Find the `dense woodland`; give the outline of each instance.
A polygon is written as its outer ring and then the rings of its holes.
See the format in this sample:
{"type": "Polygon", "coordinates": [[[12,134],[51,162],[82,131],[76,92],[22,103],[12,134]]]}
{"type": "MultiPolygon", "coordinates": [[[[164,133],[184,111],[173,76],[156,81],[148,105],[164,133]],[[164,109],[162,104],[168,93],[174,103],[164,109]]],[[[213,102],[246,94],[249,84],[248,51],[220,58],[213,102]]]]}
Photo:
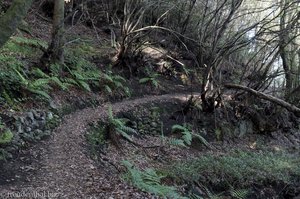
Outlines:
{"type": "Polygon", "coordinates": [[[0,0],[0,198],[172,198],[211,199],[232,198],[237,199],[300,198],[300,0],[0,0]]]}

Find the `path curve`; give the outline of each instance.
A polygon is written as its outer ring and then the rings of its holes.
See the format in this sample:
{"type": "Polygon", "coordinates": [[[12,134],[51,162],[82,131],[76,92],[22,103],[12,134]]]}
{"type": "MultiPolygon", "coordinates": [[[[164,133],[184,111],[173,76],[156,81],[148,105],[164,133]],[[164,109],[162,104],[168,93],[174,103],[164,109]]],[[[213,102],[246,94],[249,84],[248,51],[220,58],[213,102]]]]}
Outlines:
{"type": "MultiPolygon", "coordinates": [[[[73,113],[64,117],[60,125],[55,129],[51,138],[45,142],[45,146],[41,149],[46,151],[41,159],[41,166],[36,175],[31,176],[27,183],[18,183],[14,187],[13,185],[0,188],[0,198],[17,198],[18,194],[22,196],[21,198],[68,198],[72,199],[87,198],[149,198],[149,195],[141,192],[121,181],[117,175],[107,173],[95,166],[93,161],[86,152],[85,141],[84,135],[90,122],[95,122],[107,118],[108,102],[95,108],[87,108],[73,113]]],[[[148,96],[141,98],[123,101],[111,104],[113,109],[114,114],[123,111],[128,111],[137,106],[153,102],[166,102],[176,100],[186,100],[189,94],[167,94],[158,96],[148,96]]]]}

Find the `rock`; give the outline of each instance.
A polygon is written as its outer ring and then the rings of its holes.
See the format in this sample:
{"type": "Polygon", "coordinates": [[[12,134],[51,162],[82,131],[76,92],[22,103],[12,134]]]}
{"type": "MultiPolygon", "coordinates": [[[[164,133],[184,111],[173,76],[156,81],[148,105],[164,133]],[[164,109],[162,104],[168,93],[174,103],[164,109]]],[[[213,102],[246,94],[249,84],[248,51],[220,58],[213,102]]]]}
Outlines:
{"type": "Polygon", "coordinates": [[[34,114],[31,112],[27,112],[26,114],[27,118],[29,118],[32,122],[36,119],[34,119],[34,114]]]}
{"type": "Polygon", "coordinates": [[[157,123],[153,121],[152,123],[151,121],[151,126],[155,128],[159,125],[157,123]]]}
{"type": "Polygon", "coordinates": [[[60,109],[59,108],[57,104],[53,101],[50,101],[49,105],[51,109],[56,110],[60,109]]]}
{"type": "Polygon", "coordinates": [[[144,129],[139,129],[139,133],[142,134],[146,133],[145,132],[144,129]]]}
{"type": "Polygon", "coordinates": [[[31,125],[32,128],[34,129],[38,129],[40,127],[39,122],[33,121],[31,125]]]}
{"type": "Polygon", "coordinates": [[[15,126],[16,126],[17,132],[19,134],[24,132],[22,126],[23,125],[19,122],[17,122],[15,126]]]}
{"type": "Polygon", "coordinates": [[[39,113],[35,110],[31,110],[32,113],[35,119],[38,119],[39,117],[39,113]]]}
{"type": "Polygon", "coordinates": [[[34,132],[35,135],[42,135],[43,133],[43,131],[39,129],[36,129],[34,132]]]}
{"type": "Polygon", "coordinates": [[[25,118],[21,116],[21,117],[18,118],[18,121],[22,124],[26,123],[25,122],[25,118]]]}
{"type": "Polygon", "coordinates": [[[47,117],[48,120],[52,120],[54,117],[52,112],[48,112],[47,117]]]}
{"type": "Polygon", "coordinates": [[[51,131],[49,130],[47,130],[43,133],[46,135],[50,135],[51,133],[51,131]]]}
{"type": "Polygon", "coordinates": [[[28,127],[26,127],[25,130],[26,133],[30,133],[32,130],[32,128],[28,127]]]}
{"type": "Polygon", "coordinates": [[[38,125],[40,129],[44,129],[46,125],[47,121],[46,123],[46,120],[39,120],[41,121],[37,121],[38,125]]]}
{"type": "Polygon", "coordinates": [[[152,128],[150,130],[151,135],[152,134],[156,134],[156,129],[152,128]]]}

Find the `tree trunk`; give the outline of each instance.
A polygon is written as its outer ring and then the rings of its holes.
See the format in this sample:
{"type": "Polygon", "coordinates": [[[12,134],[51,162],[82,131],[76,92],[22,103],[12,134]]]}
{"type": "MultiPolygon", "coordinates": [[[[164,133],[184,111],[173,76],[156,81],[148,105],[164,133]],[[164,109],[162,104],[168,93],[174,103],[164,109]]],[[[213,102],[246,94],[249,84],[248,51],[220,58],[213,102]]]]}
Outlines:
{"type": "Polygon", "coordinates": [[[55,0],[54,5],[53,25],[52,28],[52,39],[50,44],[47,50],[42,57],[41,60],[43,67],[46,67],[46,72],[48,69],[48,65],[52,63],[64,64],[64,46],[65,42],[64,31],[64,0],[55,0]]]}
{"type": "MultiPolygon", "coordinates": [[[[279,50],[283,68],[285,72],[285,78],[286,82],[285,89],[285,99],[290,102],[293,102],[293,97],[292,99],[291,93],[299,84],[299,77],[298,64],[296,59],[298,55],[297,53],[299,48],[300,47],[296,44],[298,31],[297,33],[295,26],[296,26],[300,18],[300,14],[297,9],[293,9],[289,8],[291,3],[294,3],[290,0],[281,0],[282,13],[280,17],[279,50]]],[[[299,6],[296,3],[295,6],[299,6]]]]}
{"type": "Polygon", "coordinates": [[[33,1],[34,0],[15,0],[8,10],[7,11],[0,19],[0,48],[6,43],[13,34],[22,20],[26,15],[33,1]]]}

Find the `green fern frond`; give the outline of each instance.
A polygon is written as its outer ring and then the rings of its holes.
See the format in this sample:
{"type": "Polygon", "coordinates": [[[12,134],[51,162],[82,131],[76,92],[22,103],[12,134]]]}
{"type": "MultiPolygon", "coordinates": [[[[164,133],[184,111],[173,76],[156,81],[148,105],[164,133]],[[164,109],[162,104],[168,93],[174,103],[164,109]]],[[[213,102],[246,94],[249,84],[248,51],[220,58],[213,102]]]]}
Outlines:
{"type": "Polygon", "coordinates": [[[110,122],[112,122],[114,118],[113,116],[113,112],[112,107],[113,106],[109,105],[108,110],[108,115],[110,122]]]}
{"type": "Polygon", "coordinates": [[[182,132],[183,136],[182,137],[185,143],[190,146],[192,141],[192,133],[188,131],[186,131],[182,132]]]}
{"type": "Polygon", "coordinates": [[[33,71],[33,74],[40,78],[50,78],[50,76],[42,71],[41,69],[37,68],[36,67],[33,71]]]}
{"type": "Polygon", "coordinates": [[[174,133],[176,131],[187,131],[189,130],[185,127],[181,125],[175,124],[177,125],[173,125],[172,128],[172,133],[174,133]]]}
{"type": "Polygon", "coordinates": [[[111,121],[111,125],[112,123],[115,128],[120,128],[125,125],[122,120],[113,118],[111,121]]]}
{"type": "Polygon", "coordinates": [[[199,139],[201,143],[205,145],[206,147],[211,148],[211,146],[207,140],[205,138],[198,134],[194,133],[193,132],[193,136],[199,139]]]}
{"type": "Polygon", "coordinates": [[[151,79],[147,77],[145,78],[143,78],[139,80],[139,83],[142,84],[149,82],[151,79]]]}
{"type": "Polygon", "coordinates": [[[165,176],[158,175],[155,170],[151,169],[147,169],[143,171],[140,170],[134,167],[131,163],[127,161],[123,161],[122,164],[127,168],[129,180],[133,183],[133,185],[140,189],[153,194],[163,197],[163,198],[186,199],[186,198],[179,195],[174,187],[170,186],[163,185],[160,180],[165,176]]]}
{"type": "Polygon", "coordinates": [[[90,88],[89,84],[82,80],[80,80],[79,79],[78,84],[87,91],[91,92],[91,88],[90,88]]]}
{"type": "Polygon", "coordinates": [[[47,99],[51,99],[50,95],[46,92],[41,90],[32,89],[28,89],[29,91],[33,93],[43,97],[47,99]]]}
{"type": "Polygon", "coordinates": [[[106,92],[110,94],[114,93],[113,92],[111,88],[107,85],[104,86],[106,92]]]}
{"type": "Polygon", "coordinates": [[[29,82],[17,69],[13,68],[13,69],[17,74],[20,79],[22,84],[27,85],[29,84],[29,82]]]}
{"type": "Polygon", "coordinates": [[[114,84],[116,88],[122,88],[123,86],[123,84],[121,82],[115,81],[114,84]]]}
{"type": "Polygon", "coordinates": [[[133,141],[131,137],[125,132],[123,131],[119,128],[116,129],[117,133],[118,133],[126,139],[132,142],[133,141]]]}
{"type": "Polygon", "coordinates": [[[103,79],[110,82],[113,82],[113,78],[109,75],[104,73],[103,75],[103,79]]]}
{"type": "Polygon", "coordinates": [[[36,80],[35,80],[29,83],[29,86],[33,88],[50,88],[50,86],[48,84],[50,83],[50,79],[47,79],[41,78],[36,80]]]}
{"type": "Polygon", "coordinates": [[[5,100],[6,103],[11,106],[14,106],[14,99],[12,98],[10,93],[5,88],[2,92],[2,95],[5,100]]]}
{"type": "Polygon", "coordinates": [[[119,75],[114,75],[113,77],[114,81],[122,82],[126,82],[126,79],[123,77],[119,75]]]}
{"type": "Polygon", "coordinates": [[[58,77],[52,77],[50,78],[51,80],[52,81],[58,85],[61,89],[66,90],[69,88],[66,86],[68,84],[64,84],[58,77]]]}
{"type": "Polygon", "coordinates": [[[72,78],[66,78],[65,77],[64,82],[77,86],[79,86],[77,81],[72,78]]]}
{"type": "Polygon", "coordinates": [[[158,88],[159,86],[159,85],[158,81],[154,80],[152,80],[152,84],[156,87],[154,88],[158,88]]]}
{"type": "Polygon", "coordinates": [[[130,127],[123,125],[119,127],[120,129],[121,130],[129,134],[137,134],[137,131],[134,129],[130,127]]]}
{"type": "Polygon", "coordinates": [[[181,139],[177,139],[173,138],[169,140],[169,144],[175,146],[187,147],[184,142],[185,141],[181,139]]]}
{"type": "Polygon", "coordinates": [[[234,188],[231,188],[230,192],[231,196],[235,199],[246,199],[249,193],[249,190],[247,189],[239,189],[235,190],[234,188]]]}

